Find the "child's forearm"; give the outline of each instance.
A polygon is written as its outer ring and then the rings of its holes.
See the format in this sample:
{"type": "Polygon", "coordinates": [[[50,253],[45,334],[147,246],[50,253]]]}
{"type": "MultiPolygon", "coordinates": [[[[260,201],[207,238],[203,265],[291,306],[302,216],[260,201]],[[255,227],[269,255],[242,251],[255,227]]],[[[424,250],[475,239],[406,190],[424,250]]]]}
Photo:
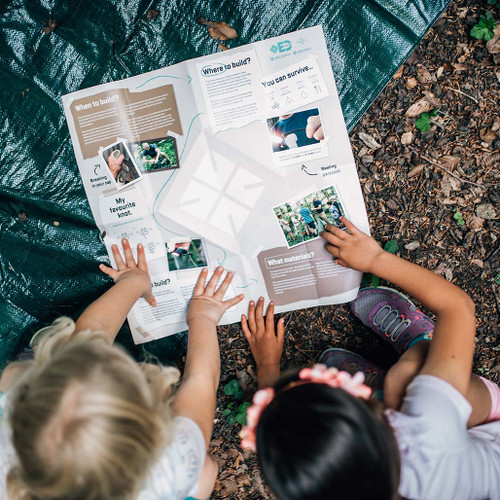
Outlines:
{"type": "Polygon", "coordinates": [[[472,303],[470,299],[464,291],[447,281],[443,278],[430,271],[387,252],[381,252],[374,261],[370,272],[398,286],[403,289],[410,295],[414,297],[426,307],[437,315],[447,309],[454,309],[464,304],[472,303]]]}
{"type": "Polygon", "coordinates": [[[216,325],[211,323],[204,319],[194,319],[189,322],[188,347],[185,368],[183,378],[184,381],[193,376],[202,377],[206,380],[211,380],[216,391],[220,377],[220,356],[216,325]]]}
{"type": "Polygon", "coordinates": [[[105,332],[110,342],[113,343],[118,332],[125,320],[128,313],[141,295],[141,291],[136,287],[127,282],[129,280],[124,280],[117,283],[88,307],[85,310],[77,320],[75,330],[77,331],[89,329],[93,331],[100,331],[105,332]]]}
{"type": "Polygon", "coordinates": [[[257,384],[259,389],[273,386],[280,376],[280,366],[279,364],[273,365],[257,366],[257,384]]]}

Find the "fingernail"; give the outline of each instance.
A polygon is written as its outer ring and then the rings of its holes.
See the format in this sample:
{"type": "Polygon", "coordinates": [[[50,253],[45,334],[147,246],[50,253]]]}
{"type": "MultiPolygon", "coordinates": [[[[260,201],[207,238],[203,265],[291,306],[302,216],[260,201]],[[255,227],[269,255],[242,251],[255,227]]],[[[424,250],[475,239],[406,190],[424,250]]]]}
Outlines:
{"type": "Polygon", "coordinates": [[[252,306],[254,305],[254,301],[250,301],[249,305],[252,306]]]}
{"type": "Polygon", "coordinates": [[[220,266],[217,268],[217,272],[218,270],[219,272],[223,270],[223,268],[224,267],[220,266]]]}
{"type": "Polygon", "coordinates": [[[274,302],[271,301],[269,305],[272,306],[274,306],[274,302]]]}
{"type": "Polygon", "coordinates": [[[232,272],[228,272],[227,275],[228,277],[232,277],[233,275],[233,273],[232,272]]]}

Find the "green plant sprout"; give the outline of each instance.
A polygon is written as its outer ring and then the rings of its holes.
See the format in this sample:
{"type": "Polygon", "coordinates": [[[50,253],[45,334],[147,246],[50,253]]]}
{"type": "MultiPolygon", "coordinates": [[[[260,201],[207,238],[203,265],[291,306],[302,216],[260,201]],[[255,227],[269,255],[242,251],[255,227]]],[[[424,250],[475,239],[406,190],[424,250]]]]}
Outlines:
{"type": "Polygon", "coordinates": [[[432,120],[432,118],[438,115],[439,109],[438,107],[437,109],[435,109],[429,113],[422,113],[419,118],[415,121],[415,125],[417,129],[419,129],[422,133],[428,131],[431,127],[433,123],[437,123],[432,120]]]}
{"type": "Polygon", "coordinates": [[[492,39],[494,35],[494,29],[496,26],[496,22],[491,12],[487,11],[484,16],[481,16],[479,22],[473,26],[470,32],[471,36],[477,39],[484,39],[486,42],[492,39]]]}
{"type": "Polygon", "coordinates": [[[459,226],[464,226],[465,224],[465,222],[461,213],[458,209],[456,210],[455,211],[453,217],[457,222],[459,226]]]}
{"type": "Polygon", "coordinates": [[[384,246],[384,250],[392,254],[396,254],[399,250],[399,246],[396,240],[389,240],[384,246]]]}
{"type": "Polygon", "coordinates": [[[237,406],[237,402],[232,402],[227,405],[223,412],[223,415],[226,419],[228,423],[232,425],[236,423],[243,425],[246,425],[247,421],[247,410],[251,403],[247,402],[243,402],[237,406]]]}
{"type": "Polygon", "coordinates": [[[228,396],[232,396],[236,399],[240,400],[244,397],[244,393],[237,379],[234,379],[230,381],[224,386],[224,393],[228,396]]]}
{"type": "Polygon", "coordinates": [[[247,410],[251,403],[247,402],[239,402],[244,397],[244,393],[237,379],[233,379],[226,384],[223,389],[226,395],[234,397],[236,400],[229,403],[223,411],[223,415],[226,419],[228,423],[232,425],[236,423],[243,425],[246,425],[246,420],[247,410]]]}

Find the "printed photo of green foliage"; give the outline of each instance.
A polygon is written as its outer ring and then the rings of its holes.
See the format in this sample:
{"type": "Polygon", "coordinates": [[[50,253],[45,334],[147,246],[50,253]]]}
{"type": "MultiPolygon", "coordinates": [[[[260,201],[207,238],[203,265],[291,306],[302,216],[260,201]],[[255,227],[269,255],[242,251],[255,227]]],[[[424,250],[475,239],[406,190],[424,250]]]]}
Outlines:
{"type": "Polygon", "coordinates": [[[208,264],[205,250],[201,239],[183,239],[180,238],[166,243],[168,267],[170,272],[198,268],[206,267],[208,264]]]}
{"type": "Polygon", "coordinates": [[[289,201],[273,208],[273,211],[287,244],[288,249],[319,237],[319,234],[323,231],[326,224],[330,224],[345,230],[345,227],[339,218],[346,215],[346,211],[340,199],[337,188],[332,185],[311,193],[301,198],[289,201]]]}
{"type": "Polygon", "coordinates": [[[177,153],[176,142],[175,138],[171,137],[151,140],[130,144],[136,162],[143,173],[149,173],[168,169],[179,168],[179,163],[177,153]]]}

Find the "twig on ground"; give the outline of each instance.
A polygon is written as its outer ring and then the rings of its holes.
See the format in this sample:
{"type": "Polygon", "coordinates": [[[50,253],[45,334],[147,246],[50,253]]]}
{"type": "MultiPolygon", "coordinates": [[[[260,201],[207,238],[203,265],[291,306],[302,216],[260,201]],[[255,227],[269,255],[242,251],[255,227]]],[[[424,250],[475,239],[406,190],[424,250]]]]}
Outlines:
{"type": "Polygon", "coordinates": [[[488,185],[480,184],[464,179],[459,176],[455,174],[438,162],[430,158],[425,155],[418,152],[412,148],[413,152],[429,163],[441,169],[451,176],[463,183],[467,183],[473,185],[483,188],[488,187],[488,185]]]}
{"type": "Polygon", "coordinates": [[[473,101],[477,104],[479,104],[479,102],[477,99],[470,95],[460,90],[452,88],[453,87],[446,87],[444,88],[455,92],[467,97],[473,101]]]}

